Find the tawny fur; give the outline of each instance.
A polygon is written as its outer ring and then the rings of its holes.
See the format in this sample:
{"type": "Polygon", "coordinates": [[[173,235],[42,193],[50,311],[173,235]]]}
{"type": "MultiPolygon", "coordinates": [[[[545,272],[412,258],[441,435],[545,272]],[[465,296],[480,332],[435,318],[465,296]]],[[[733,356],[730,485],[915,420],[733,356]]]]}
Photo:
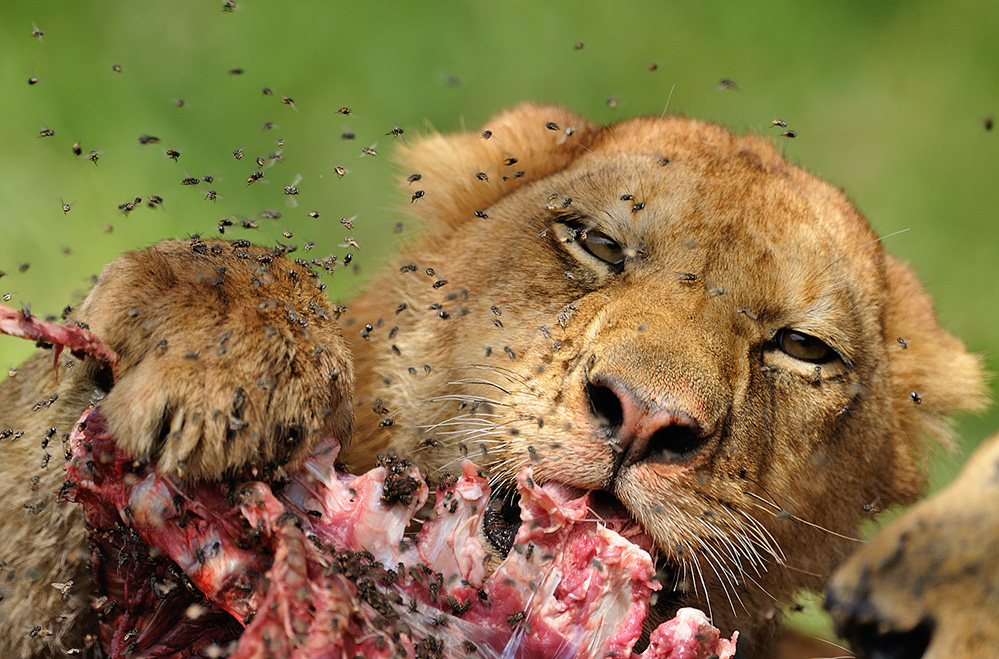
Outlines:
{"type": "MultiPolygon", "coordinates": [[[[532,466],[536,479],[610,491],[641,521],[682,580],[667,601],[707,607],[725,634],[739,628],[748,657],[770,655],[779,612],[800,588],[818,588],[850,549],[867,506],[909,502],[923,490],[926,440],[946,440],[948,413],[982,404],[979,362],[938,325],[927,297],[908,269],[887,255],[864,219],[838,190],[786,162],[767,141],[679,117],[636,119],[601,129],[558,108],[522,106],[487,123],[491,135],[428,136],[408,148],[405,176],[418,172],[424,196],[411,206],[426,220],[424,235],[354,304],[342,322],[356,366],[355,433],[345,459],[362,469],[390,447],[416,458],[429,476],[454,467],[465,454],[489,468],[500,489],[521,466],[532,466]],[[590,401],[594,385],[618,387],[640,410],[684,419],[697,429],[696,447],[680,454],[619,446],[590,401]],[[785,327],[817,337],[843,355],[818,366],[784,354],[772,340],[785,327]],[[627,256],[619,273],[586,250],[587,237],[575,229],[612,238],[627,256]]],[[[127,255],[110,266],[77,315],[124,357],[104,405],[124,446],[190,478],[211,478],[305,454],[316,434],[349,429],[350,359],[311,281],[287,261],[205,256],[182,240],[127,255]],[[237,386],[246,394],[247,429],[233,435],[230,418],[237,386]],[[164,269],[176,272],[176,287],[156,287],[164,269]],[[228,268],[223,285],[213,284],[219,264],[228,268]],[[282,444],[288,427],[299,428],[291,445],[282,444]]],[[[0,444],[2,494],[0,556],[14,575],[0,608],[15,624],[0,630],[0,646],[26,655],[80,640],[86,618],[85,545],[76,511],[52,500],[60,481],[56,460],[31,494],[45,428],[58,424],[60,438],[107,378],[86,363],[61,369],[58,384],[43,354],[3,386],[2,427],[26,427],[25,437],[0,444]],[[78,578],[78,599],[64,601],[52,584],[68,573],[78,578]],[[28,411],[57,385],[65,393],[50,408],[28,411]],[[21,506],[30,499],[50,502],[37,514],[21,506]],[[54,635],[28,635],[36,623],[54,635]]]]}
{"type": "Polygon", "coordinates": [[[999,506],[999,435],[992,436],[972,456],[954,482],[928,500],[923,501],[887,526],[840,568],[830,584],[827,603],[842,634],[857,640],[858,651],[868,644],[868,653],[886,643],[925,659],[966,659],[994,656],[999,645],[999,589],[999,506]],[[926,653],[918,655],[923,646],[926,653]]]}
{"type": "Polygon", "coordinates": [[[170,241],[122,256],[109,265],[72,317],[86,324],[120,355],[116,381],[91,358],[81,363],[64,352],[56,375],[50,350],[34,356],[0,387],[0,428],[24,432],[19,438],[0,441],[0,621],[0,657],[66,656],[66,650],[85,648],[96,624],[88,571],[89,549],[80,508],[59,500],[65,443],[72,428],[88,404],[100,401],[117,439],[139,459],[156,461],[160,469],[191,479],[218,479],[241,472],[265,478],[273,470],[302,460],[323,435],[351,436],[352,363],[329,304],[305,269],[260,248],[238,248],[228,242],[170,241]],[[72,583],[66,594],[52,585],[72,583]]]}

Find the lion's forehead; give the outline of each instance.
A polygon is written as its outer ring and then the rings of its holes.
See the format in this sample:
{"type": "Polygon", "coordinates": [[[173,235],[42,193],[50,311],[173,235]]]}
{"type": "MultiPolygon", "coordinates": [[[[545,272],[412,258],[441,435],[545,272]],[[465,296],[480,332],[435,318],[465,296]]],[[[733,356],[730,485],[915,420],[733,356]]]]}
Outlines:
{"type": "Polygon", "coordinates": [[[744,137],[746,148],[718,149],[707,145],[685,149],[680,156],[662,156],[670,147],[629,152],[616,149],[596,149],[575,161],[567,170],[546,180],[534,191],[554,193],[572,200],[574,207],[587,207],[618,225],[686,231],[768,241],[783,248],[789,242],[809,244],[828,250],[853,250],[877,237],[866,221],[841,192],[822,180],[780,158],[764,161],[760,153],[747,147],[763,148],[758,138],[744,137]]]}
{"type": "MultiPolygon", "coordinates": [[[[710,286],[740,293],[747,298],[743,304],[776,311],[776,303],[801,315],[830,316],[864,304],[876,310],[881,288],[883,254],[877,235],[841,192],[806,172],[787,163],[758,139],[733,138],[729,148],[695,147],[683,141],[684,148],[651,150],[647,143],[637,152],[623,151],[615,145],[593,150],[564,171],[516,194],[534,197],[531,204],[541,208],[553,195],[571,206],[587,225],[636,250],[646,270],[660,271],[668,280],[684,275],[702,277],[710,286]],[[746,158],[755,158],[767,166],[746,167],[746,158]],[[659,155],[667,151],[680,154],[673,158],[659,155]]],[[[520,206],[524,198],[509,201],[520,206]]],[[[549,242],[548,249],[560,249],[549,242]]]]}

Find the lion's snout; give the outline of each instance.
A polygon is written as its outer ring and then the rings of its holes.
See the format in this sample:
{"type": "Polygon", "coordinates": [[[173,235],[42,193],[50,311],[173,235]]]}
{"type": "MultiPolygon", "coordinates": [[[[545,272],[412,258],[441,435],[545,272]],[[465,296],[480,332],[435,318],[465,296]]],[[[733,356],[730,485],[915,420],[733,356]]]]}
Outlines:
{"type": "Polygon", "coordinates": [[[682,459],[702,446],[706,438],[703,420],[695,417],[692,411],[675,396],[666,393],[655,401],[643,396],[640,389],[630,386],[620,379],[606,375],[586,378],[585,390],[596,425],[603,428],[612,444],[620,466],[627,466],[651,459],[668,461],[682,459]]]}
{"type": "Polygon", "coordinates": [[[591,355],[577,376],[582,382],[588,427],[601,428],[614,453],[614,474],[632,466],[647,463],[693,464],[709,449],[708,444],[721,424],[731,387],[713,355],[724,354],[731,348],[707,338],[688,320],[693,304],[687,297],[678,297],[664,309],[652,309],[612,297],[590,323],[592,338],[583,351],[591,355]]]}

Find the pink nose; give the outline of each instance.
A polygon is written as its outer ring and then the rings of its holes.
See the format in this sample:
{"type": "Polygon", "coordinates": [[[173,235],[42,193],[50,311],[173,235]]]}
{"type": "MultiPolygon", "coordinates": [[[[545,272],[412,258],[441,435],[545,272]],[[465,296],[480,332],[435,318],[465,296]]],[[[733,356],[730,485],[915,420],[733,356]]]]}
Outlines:
{"type": "Polygon", "coordinates": [[[706,440],[702,425],[667,394],[659,394],[654,401],[614,378],[602,376],[586,384],[586,389],[594,416],[607,431],[610,439],[616,443],[621,455],[621,467],[644,461],[670,462],[689,458],[706,440]]]}

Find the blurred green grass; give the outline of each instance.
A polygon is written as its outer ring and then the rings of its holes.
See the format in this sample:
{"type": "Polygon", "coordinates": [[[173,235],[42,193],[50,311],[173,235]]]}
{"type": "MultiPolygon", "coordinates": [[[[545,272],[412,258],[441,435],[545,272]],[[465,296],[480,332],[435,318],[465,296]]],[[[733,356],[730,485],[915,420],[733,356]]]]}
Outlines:
{"type": "MultiPolygon", "coordinates": [[[[971,0],[813,3],[643,2],[539,2],[465,3],[240,2],[236,12],[222,13],[222,2],[179,0],[168,3],[51,1],[44,3],[4,3],[0,8],[0,266],[0,291],[42,315],[55,315],[84,292],[102,265],[124,250],[191,233],[213,234],[222,217],[256,218],[261,228],[228,233],[266,243],[315,241],[315,254],[347,253],[342,241],[349,233],[363,246],[354,256],[360,271],[343,270],[328,280],[330,297],[347,299],[415,226],[403,214],[406,200],[392,185],[393,126],[406,131],[473,129],[497,111],[523,100],[563,104],[600,122],[668,109],[775,137],[771,119],[785,119],[800,137],[779,142],[790,159],[843,187],[882,235],[911,229],[886,241],[888,249],[913,263],[936,300],[941,320],[997,371],[999,281],[994,273],[999,241],[999,147],[983,121],[999,111],[999,6],[971,0]],[[284,160],[265,170],[266,180],[247,186],[255,156],[275,152],[281,137],[284,160]],[[164,197],[162,211],[142,207],[125,216],[118,205],[150,194],[164,197]],[[300,175],[298,207],[290,207],[282,189],[300,175]],[[213,185],[181,186],[181,178],[214,175],[213,185]],[[160,136],[161,143],[140,147],[141,134],[160,136]],[[356,215],[354,232],[345,230],[337,219],[356,215]],[[361,147],[377,143],[378,157],[360,156],[361,147]],[[721,78],[735,79],[738,90],[717,89],[721,78]],[[278,221],[258,217],[268,207],[283,214],[278,221]],[[164,155],[167,148],[182,152],[178,163],[164,155]],[[33,22],[45,33],[42,41],[31,36],[33,22]],[[79,140],[85,155],[75,157],[70,148],[79,140]],[[337,164],[349,171],[341,181],[333,171],[337,164]],[[43,127],[56,131],[53,137],[37,137],[43,127]],[[238,147],[247,155],[239,162],[231,154],[238,147]],[[86,156],[93,150],[101,152],[95,165],[86,156]],[[401,237],[390,227],[405,222],[401,237]]],[[[936,487],[950,479],[967,453],[999,423],[996,409],[960,423],[961,452],[939,457],[932,471],[936,487]]],[[[0,368],[14,366],[31,352],[30,344],[9,339],[0,341],[0,368]]]]}

